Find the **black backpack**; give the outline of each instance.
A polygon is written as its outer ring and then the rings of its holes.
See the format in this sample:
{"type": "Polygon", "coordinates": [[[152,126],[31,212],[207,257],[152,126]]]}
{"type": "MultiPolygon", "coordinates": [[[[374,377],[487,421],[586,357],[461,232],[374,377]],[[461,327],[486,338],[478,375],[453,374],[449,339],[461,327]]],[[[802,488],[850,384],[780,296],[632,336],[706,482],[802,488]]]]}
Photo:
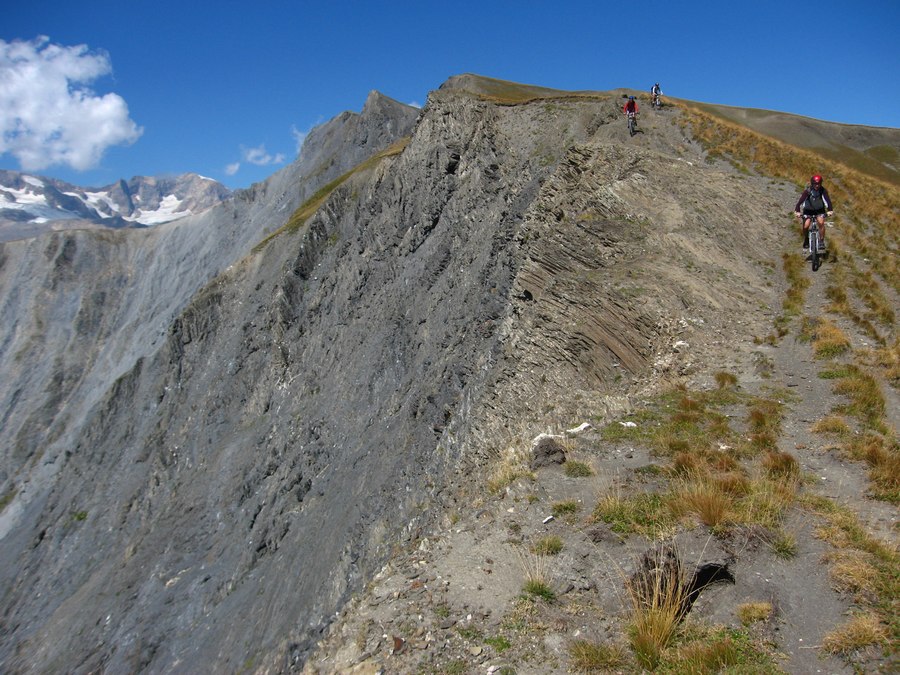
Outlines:
{"type": "Polygon", "coordinates": [[[810,185],[807,189],[807,198],[805,204],[805,208],[810,211],[820,211],[825,209],[825,203],[823,189],[821,186],[817,189],[810,185]]]}

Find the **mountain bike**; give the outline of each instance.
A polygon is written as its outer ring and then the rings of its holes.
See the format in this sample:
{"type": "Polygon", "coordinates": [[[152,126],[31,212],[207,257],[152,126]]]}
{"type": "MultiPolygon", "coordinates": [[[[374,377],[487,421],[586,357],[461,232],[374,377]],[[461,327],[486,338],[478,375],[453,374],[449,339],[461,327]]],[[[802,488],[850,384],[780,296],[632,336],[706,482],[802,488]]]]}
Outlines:
{"type": "Polygon", "coordinates": [[[812,270],[814,273],[819,269],[822,258],[827,255],[826,250],[820,246],[819,239],[819,232],[818,217],[814,215],[807,216],[805,214],[801,216],[801,221],[809,216],[810,222],[810,226],[808,231],[809,239],[809,248],[812,270]]]}
{"type": "Polygon", "coordinates": [[[661,110],[661,99],[660,94],[653,94],[651,104],[655,110],[661,110]]]}
{"type": "Polygon", "coordinates": [[[627,123],[630,136],[634,136],[637,130],[636,127],[636,112],[627,112],[627,123]]]}
{"type": "Polygon", "coordinates": [[[816,217],[812,217],[809,230],[809,247],[812,264],[812,272],[818,271],[820,264],[819,238],[818,235],[818,223],[816,217]]]}

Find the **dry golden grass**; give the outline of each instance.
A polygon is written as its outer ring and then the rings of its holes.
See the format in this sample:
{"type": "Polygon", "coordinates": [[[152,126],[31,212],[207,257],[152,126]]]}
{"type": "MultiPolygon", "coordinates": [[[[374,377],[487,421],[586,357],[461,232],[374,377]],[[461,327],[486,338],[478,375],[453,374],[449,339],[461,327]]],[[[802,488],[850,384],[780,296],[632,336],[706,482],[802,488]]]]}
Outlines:
{"type": "Polygon", "coordinates": [[[836,325],[826,317],[821,317],[817,319],[814,331],[813,344],[813,349],[816,356],[820,358],[831,358],[843,354],[850,350],[851,345],[849,337],[836,325]]]}
{"type": "Polygon", "coordinates": [[[727,471],[727,472],[716,474],[711,477],[715,482],[721,491],[733,498],[746,496],[750,491],[750,480],[742,473],[738,471],[727,471]]]}
{"type": "Polygon", "coordinates": [[[791,454],[777,450],[768,452],[762,461],[764,468],[772,475],[778,477],[795,477],[799,475],[799,465],[796,459],[791,454]]]}
{"type": "Polygon", "coordinates": [[[551,602],[555,599],[555,595],[549,584],[547,566],[547,556],[541,553],[536,553],[518,548],[515,551],[524,575],[523,592],[530,596],[551,602]]]}
{"type": "Polygon", "coordinates": [[[678,629],[681,618],[682,609],[687,597],[687,586],[682,579],[670,580],[663,574],[656,574],[652,585],[639,593],[630,585],[628,586],[631,609],[628,631],[631,647],[641,665],[650,670],[655,669],[660,662],[663,652],[670,644],[678,629]]]}
{"type": "Polygon", "coordinates": [[[897,550],[871,535],[851,510],[823,497],[807,494],[799,500],[803,505],[822,519],[823,524],[815,530],[816,536],[826,541],[850,559],[864,560],[870,567],[864,585],[857,581],[864,593],[859,593],[856,602],[863,608],[868,619],[858,625],[853,621],[833,633],[830,643],[835,651],[843,651],[840,647],[843,643],[854,644],[866,625],[877,628],[879,633],[883,627],[886,638],[894,644],[900,644],[900,557],[897,550]]]}
{"type": "Polygon", "coordinates": [[[869,354],[871,365],[879,370],[886,381],[895,388],[900,386],[900,337],[894,340],[893,344],[873,350],[869,354]]]}
{"type": "Polygon", "coordinates": [[[670,509],[678,516],[690,514],[696,515],[702,523],[710,527],[716,527],[724,524],[733,517],[732,513],[734,501],[733,497],[723,489],[722,484],[705,473],[693,473],[675,480],[669,502],[670,509]]]}
{"type": "Polygon", "coordinates": [[[758,524],[777,531],[780,527],[787,509],[791,507],[796,500],[800,482],[796,475],[787,475],[779,477],[761,477],[750,481],[748,493],[736,502],[736,521],[747,525],[758,524]]]}
{"type": "Polygon", "coordinates": [[[900,503],[900,449],[895,439],[890,439],[882,435],[870,432],[860,436],[852,438],[845,447],[849,455],[855,459],[866,462],[870,468],[870,478],[877,488],[876,496],[895,503],[900,503]]]}
{"type": "Polygon", "coordinates": [[[672,459],[672,470],[677,474],[697,474],[706,471],[706,461],[702,454],[683,451],[676,453],[672,459]]]}
{"type": "Polygon", "coordinates": [[[738,382],[738,377],[729,372],[723,371],[719,371],[714,374],[714,378],[717,384],[720,389],[727,389],[736,387],[738,382]]]}
{"type": "Polygon", "coordinates": [[[844,592],[863,593],[870,598],[877,592],[874,584],[878,577],[878,571],[872,563],[872,554],[854,549],[831,552],[825,556],[824,561],[830,564],[829,575],[837,590],[844,592]]]}
{"type": "Polygon", "coordinates": [[[755,623],[769,620],[774,612],[773,604],[767,602],[752,602],[739,605],[737,609],[737,615],[742,624],[746,626],[755,623]]]}
{"type": "Polygon", "coordinates": [[[819,420],[811,426],[811,431],[815,433],[826,434],[830,434],[840,436],[847,436],[853,432],[845,420],[841,417],[837,415],[829,415],[819,420]]]}
{"type": "Polygon", "coordinates": [[[880,617],[873,613],[857,614],[841,626],[827,634],[824,638],[822,647],[827,652],[835,654],[847,654],[864,647],[881,644],[887,642],[888,632],[880,617]]]}
{"type": "MultiPolygon", "coordinates": [[[[806,272],[805,262],[795,254],[785,252],[782,257],[783,267],[788,283],[788,287],[782,305],[785,318],[800,315],[802,311],[806,292],[812,282],[806,272]]],[[[784,335],[783,329],[779,328],[779,335],[784,335]]]]}
{"type": "Polygon", "coordinates": [[[837,381],[833,389],[834,393],[845,396],[850,400],[844,408],[845,413],[854,417],[866,428],[883,433],[887,432],[885,422],[886,400],[877,379],[857,366],[851,364],[845,368],[844,376],[837,381]]]}
{"type": "Polygon", "coordinates": [[[781,424],[784,414],[783,405],[779,402],[767,399],[755,399],[752,406],[749,411],[747,419],[748,426],[751,431],[755,433],[769,432],[775,434],[779,434],[781,424]]]}
{"type": "Polygon", "coordinates": [[[627,655],[620,645],[614,644],[603,644],[582,640],[575,640],[569,646],[570,665],[575,672],[584,673],[604,673],[615,672],[622,668],[627,662],[627,655]]]}
{"type": "Polygon", "coordinates": [[[520,478],[535,479],[535,474],[529,469],[530,451],[522,445],[510,445],[502,452],[498,462],[494,465],[487,483],[488,490],[495,495],[520,478]]]}

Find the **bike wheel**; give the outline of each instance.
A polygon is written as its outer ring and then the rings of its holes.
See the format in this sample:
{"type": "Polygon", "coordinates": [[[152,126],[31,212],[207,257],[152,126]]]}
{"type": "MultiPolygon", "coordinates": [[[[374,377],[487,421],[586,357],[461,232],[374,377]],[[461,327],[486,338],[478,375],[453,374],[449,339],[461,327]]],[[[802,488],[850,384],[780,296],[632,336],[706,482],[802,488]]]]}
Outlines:
{"type": "Polygon", "coordinates": [[[818,232],[817,228],[810,228],[810,250],[812,261],[812,268],[813,272],[818,271],[820,264],[819,250],[818,243],[818,232]]]}
{"type": "Polygon", "coordinates": [[[629,117],[628,122],[628,128],[630,136],[633,136],[635,132],[635,126],[634,119],[629,117]]]}

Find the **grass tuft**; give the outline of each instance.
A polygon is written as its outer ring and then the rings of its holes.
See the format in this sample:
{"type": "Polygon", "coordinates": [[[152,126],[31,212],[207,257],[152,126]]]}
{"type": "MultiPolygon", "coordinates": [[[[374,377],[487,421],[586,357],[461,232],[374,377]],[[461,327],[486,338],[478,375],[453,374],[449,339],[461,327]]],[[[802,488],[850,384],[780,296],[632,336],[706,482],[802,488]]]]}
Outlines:
{"type": "Polygon", "coordinates": [[[714,374],[714,378],[717,384],[720,389],[728,389],[736,387],[738,379],[734,374],[724,371],[719,371],[714,374]]]}
{"type": "Polygon", "coordinates": [[[560,537],[552,535],[546,536],[536,541],[532,547],[532,551],[537,555],[542,556],[559,554],[563,548],[563,543],[560,537]]]}
{"type": "Polygon", "coordinates": [[[535,480],[535,474],[529,469],[530,451],[521,445],[511,445],[502,452],[500,459],[494,467],[487,484],[488,490],[493,494],[497,494],[520,478],[535,480]]]}
{"type": "Polygon", "coordinates": [[[845,353],[850,350],[851,344],[847,335],[837,326],[827,318],[821,317],[817,319],[815,326],[812,347],[817,358],[832,358],[845,353]]]}
{"type": "Polygon", "coordinates": [[[764,467],[770,475],[777,477],[794,477],[798,476],[800,471],[799,464],[791,454],[775,450],[768,452],[762,462],[764,467]]]}
{"type": "Polygon", "coordinates": [[[563,467],[565,475],[569,477],[588,477],[594,475],[593,469],[587,464],[583,462],[569,460],[564,463],[563,467]]]}
{"type": "Polygon", "coordinates": [[[612,672],[622,669],[627,659],[625,652],[620,646],[612,644],[602,644],[581,640],[575,640],[569,646],[569,654],[571,666],[575,671],[585,673],[612,672]]]}
{"type": "Polygon", "coordinates": [[[773,604],[767,602],[753,602],[740,605],[737,609],[737,615],[742,624],[746,626],[755,623],[769,620],[774,612],[773,604]]]}
{"type": "Polygon", "coordinates": [[[652,671],[659,665],[664,651],[672,641],[679,627],[687,599],[688,589],[680,563],[670,547],[659,546],[645,554],[640,564],[638,573],[626,584],[631,607],[628,632],[631,647],[641,666],[652,671]]]}
{"type": "Polygon", "coordinates": [[[854,616],[844,624],[828,634],[824,637],[822,647],[828,653],[845,655],[864,647],[886,643],[888,635],[887,630],[879,617],[871,612],[854,616]]]}
{"type": "Polygon", "coordinates": [[[571,500],[554,503],[551,508],[551,513],[556,517],[574,514],[580,510],[581,506],[577,501],[571,500]]]}

